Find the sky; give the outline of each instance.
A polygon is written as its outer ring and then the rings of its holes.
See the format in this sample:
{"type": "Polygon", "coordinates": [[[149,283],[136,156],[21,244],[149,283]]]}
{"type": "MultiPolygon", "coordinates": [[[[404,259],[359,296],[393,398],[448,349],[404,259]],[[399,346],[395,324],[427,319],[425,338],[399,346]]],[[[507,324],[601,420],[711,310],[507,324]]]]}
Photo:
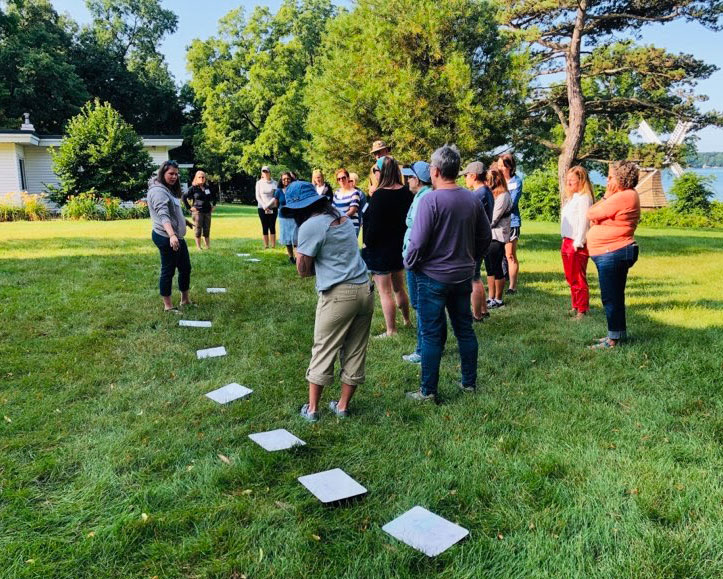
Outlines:
{"type": "MultiPolygon", "coordinates": [[[[268,6],[272,11],[276,11],[282,0],[269,0],[265,2],[230,0],[208,0],[202,2],[187,0],[162,0],[164,7],[173,10],[179,18],[178,30],[163,42],[161,49],[176,80],[182,82],[188,79],[185,63],[185,52],[191,41],[196,38],[206,39],[216,33],[218,20],[232,9],[242,5],[248,14],[258,5],[268,6]]],[[[714,33],[697,24],[674,22],[662,25],[657,24],[647,27],[643,32],[640,42],[659,46],[676,53],[685,52],[723,69],[722,33],[714,33]]],[[[708,95],[709,101],[701,104],[701,110],[723,109],[723,70],[719,70],[708,79],[699,83],[697,93],[708,95]]],[[[50,0],[57,11],[69,13],[77,22],[88,23],[89,15],[84,0],[50,0]]],[[[723,151],[723,129],[708,128],[699,132],[699,151],[723,151]]],[[[336,4],[350,6],[351,0],[339,0],[336,4]]]]}

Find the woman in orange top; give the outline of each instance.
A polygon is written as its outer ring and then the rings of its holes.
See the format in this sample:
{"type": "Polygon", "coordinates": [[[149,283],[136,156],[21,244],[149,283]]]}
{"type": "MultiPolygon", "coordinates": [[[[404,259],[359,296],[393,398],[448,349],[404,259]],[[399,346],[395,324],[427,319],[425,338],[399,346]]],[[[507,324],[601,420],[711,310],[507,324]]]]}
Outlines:
{"type": "Polygon", "coordinates": [[[588,210],[587,216],[591,224],[587,237],[588,251],[597,268],[602,301],[608,323],[608,335],[590,348],[597,349],[607,349],[617,346],[620,341],[626,339],[625,290],[628,271],[638,259],[639,248],[633,237],[640,217],[640,205],[638,193],[634,188],[638,182],[639,171],[636,164],[626,161],[619,161],[610,166],[605,196],[588,210]]]}

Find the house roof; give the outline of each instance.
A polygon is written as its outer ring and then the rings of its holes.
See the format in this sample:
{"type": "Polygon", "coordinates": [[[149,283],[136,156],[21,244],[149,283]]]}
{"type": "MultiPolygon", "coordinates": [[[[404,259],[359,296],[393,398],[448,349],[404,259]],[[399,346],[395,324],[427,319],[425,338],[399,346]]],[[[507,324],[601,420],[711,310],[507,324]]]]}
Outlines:
{"type": "MultiPolygon", "coordinates": [[[[0,129],[0,143],[6,143],[27,144],[37,146],[59,146],[64,135],[48,134],[43,134],[32,131],[28,131],[7,129],[0,129]]],[[[175,148],[181,146],[184,138],[180,135],[141,135],[145,146],[167,146],[171,148],[175,148]]]]}

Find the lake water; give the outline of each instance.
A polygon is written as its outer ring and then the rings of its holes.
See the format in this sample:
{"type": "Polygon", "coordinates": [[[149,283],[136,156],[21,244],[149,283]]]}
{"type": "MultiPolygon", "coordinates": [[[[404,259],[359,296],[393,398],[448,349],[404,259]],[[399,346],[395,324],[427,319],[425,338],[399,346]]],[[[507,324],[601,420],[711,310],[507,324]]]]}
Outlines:
{"type": "MultiPolygon", "coordinates": [[[[712,186],[715,192],[714,200],[723,201],[723,168],[712,168],[704,169],[690,168],[685,171],[690,171],[702,175],[710,175],[716,178],[713,182],[712,186]]],[[[667,195],[674,181],[674,176],[670,170],[666,169],[662,173],[662,182],[667,195]]],[[[592,173],[591,178],[595,184],[605,185],[605,177],[599,173],[592,173]]]]}

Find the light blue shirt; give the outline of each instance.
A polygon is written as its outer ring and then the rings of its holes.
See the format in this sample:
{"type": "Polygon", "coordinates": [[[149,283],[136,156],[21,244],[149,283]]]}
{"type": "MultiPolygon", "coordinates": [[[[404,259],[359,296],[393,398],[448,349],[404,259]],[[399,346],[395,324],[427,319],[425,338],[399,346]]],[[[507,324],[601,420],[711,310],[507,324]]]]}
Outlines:
{"type": "Polygon", "coordinates": [[[412,228],[417,212],[419,201],[428,193],[432,191],[431,186],[425,186],[417,192],[408,211],[405,222],[407,227],[404,237],[403,244],[403,250],[402,252],[403,258],[406,258],[407,251],[412,228]]]}
{"type": "Polygon", "coordinates": [[[515,175],[507,182],[508,188],[512,202],[511,218],[510,223],[510,227],[521,227],[521,219],[519,209],[519,201],[522,195],[523,189],[523,183],[519,176],[515,175]]]}
{"type": "Polygon", "coordinates": [[[323,214],[311,217],[300,226],[298,234],[298,253],[314,258],[317,291],[326,291],[339,284],[361,284],[368,281],[368,271],[359,251],[356,231],[351,219],[347,219],[341,224],[332,228],[331,224],[335,219],[332,215],[323,214]]]}

